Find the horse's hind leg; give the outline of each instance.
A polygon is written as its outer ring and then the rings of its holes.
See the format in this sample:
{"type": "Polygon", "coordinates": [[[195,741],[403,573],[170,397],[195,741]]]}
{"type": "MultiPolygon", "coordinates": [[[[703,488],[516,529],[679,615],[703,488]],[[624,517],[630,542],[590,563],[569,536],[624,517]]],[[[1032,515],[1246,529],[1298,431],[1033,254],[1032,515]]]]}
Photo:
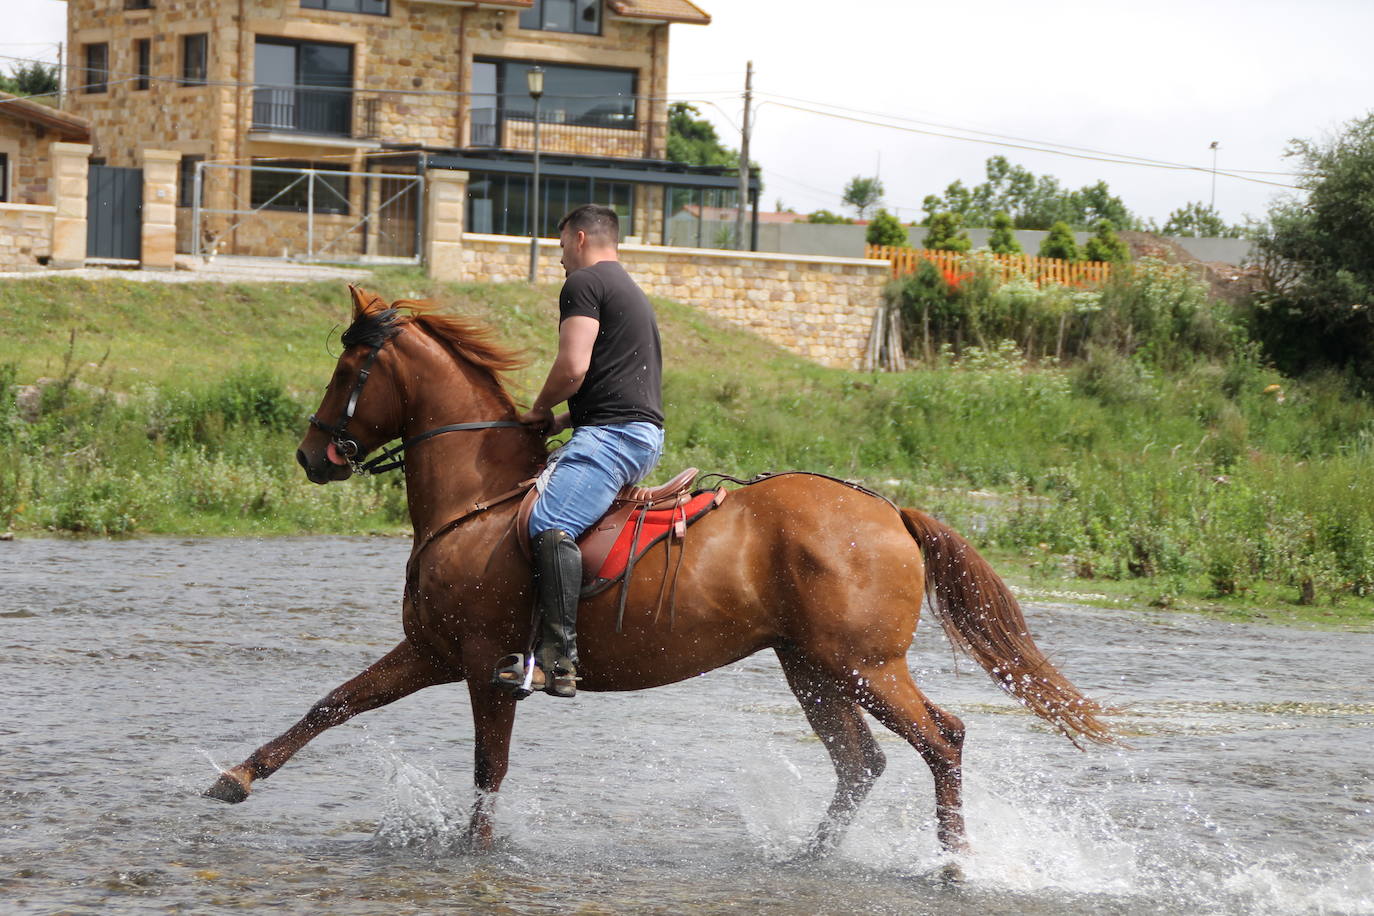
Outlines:
{"type": "Polygon", "coordinates": [[[834,849],[851,823],[860,805],[885,767],[885,759],[854,700],[844,694],[833,679],[794,649],[778,649],[777,654],[787,679],[809,722],[830,755],[836,774],[836,792],[825,817],[802,855],[804,859],[822,855],[834,849]]]}
{"type": "Polygon", "coordinates": [[[916,686],[903,658],[893,658],[882,662],[870,663],[850,673],[849,686],[859,703],[886,727],[906,740],[917,750],[930,768],[934,777],[936,800],[937,835],[945,850],[964,853],[968,849],[962,809],[962,778],[961,767],[964,726],[958,718],[929,701],[916,686]]]}
{"type": "Polygon", "coordinates": [[[335,689],[313,706],[305,716],[282,735],[259,748],[244,762],[221,774],[219,780],[203,795],[233,803],[246,799],[254,781],[271,775],[311,740],[327,729],[340,724],[356,715],[388,704],[426,687],[461,679],[452,669],[439,666],[416,650],[407,640],[403,642],[356,677],[335,689]]]}

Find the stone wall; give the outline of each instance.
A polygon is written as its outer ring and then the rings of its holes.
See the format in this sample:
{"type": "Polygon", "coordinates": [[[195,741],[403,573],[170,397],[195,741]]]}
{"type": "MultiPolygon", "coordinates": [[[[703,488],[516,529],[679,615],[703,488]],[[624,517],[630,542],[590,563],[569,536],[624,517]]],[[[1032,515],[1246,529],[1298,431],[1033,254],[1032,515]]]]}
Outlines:
{"type": "MultiPolygon", "coordinates": [[[[743,328],[819,364],[839,368],[860,368],[866,351],[873,320],[889,270],[887,261],[729,252],[625,244],[619,249],[627,269],[646,293],[691,305],[707,314],[743,328]]],[[[437,278],[467,282],[518,282],[528,279],[529,241],[512,237],[464,233],[461,248],[430,269],[437,278]]],[[[564,279],[556,240],[543,240],[540,247],[538,279],[541,284],[559,285],[564,279]]]]}
{"type": "Polygon", "coordinates": [[[0,203],[0,270],[20,270],[38,267],[38,257],[47,258],[51,250],[52,222],[55,208],[51,206],[0,203]]]}
{"type": "Polygon", "coordinates": [[[52,201],[49,184],[52,169],[49,150],[52,143],[61,141],[61,137],[53,131],[45,131],[18,119],[0,118],[0,153],[6,153],[10,172],[6,198],[9,203],[44,205],[50,205],[52,201]]]}

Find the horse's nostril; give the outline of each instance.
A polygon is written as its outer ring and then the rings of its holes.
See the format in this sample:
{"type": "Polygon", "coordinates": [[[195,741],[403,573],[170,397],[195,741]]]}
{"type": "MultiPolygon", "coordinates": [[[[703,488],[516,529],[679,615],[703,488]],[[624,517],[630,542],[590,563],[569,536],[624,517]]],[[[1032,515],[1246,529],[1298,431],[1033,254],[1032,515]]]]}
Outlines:
{"type": "Polygon", "coordinates": [[[298,449],[296,453],[296,459],[302,468],[308,470],[308,465],[306,457],[302,449],[298,449]]]}

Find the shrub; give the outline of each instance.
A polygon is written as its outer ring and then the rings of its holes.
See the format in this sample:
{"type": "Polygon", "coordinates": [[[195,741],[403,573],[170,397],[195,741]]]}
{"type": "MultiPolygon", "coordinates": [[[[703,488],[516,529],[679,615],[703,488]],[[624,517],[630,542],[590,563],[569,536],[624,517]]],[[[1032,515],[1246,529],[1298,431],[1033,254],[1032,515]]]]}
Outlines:
{"type": "Polygon", "coordinates": [[[1116,233],[1114,224],[1109,220],[1103,218],[1094,225],[1094,234],[1086,243],[1084,254],[1088,261],[1124,263],[1130,260],[1130,248],[1116,233]]]}
{"type": "Polygon", "coordinates": [[[1052,225],[1046,237],[1042,242],[1038,251],[1039,257],[1054,258],[1073,262],[1082,260],[1082,256],[1076,242],[1071,228],[1066,222],[1060,221],[1052,225]]]}
{"type": "Polygon", "coordinates": [[[998,211],[993,215],[992,224],[992,231],[989,237],[988,247],[994,254],[1005,255],[1022,254],[1023,250],[1014,233],[1013,221],[1005,211],[998,211]]]}
{"type": "Polygon", "coordinates": [[[923,246],[927,249],[960,252],[968,252],[972,247],[971,241],[963,226],[963,216],[949,211],[935,214],[929,221],[923,246]]]}
{"type": "Polygon", "coordinates": [[[910,247],[909,236],[906,228],[897,218],[884,209],[880,209],[868,225],[866,233],[866,242],[871,245],[897,247],[910,247]]]}

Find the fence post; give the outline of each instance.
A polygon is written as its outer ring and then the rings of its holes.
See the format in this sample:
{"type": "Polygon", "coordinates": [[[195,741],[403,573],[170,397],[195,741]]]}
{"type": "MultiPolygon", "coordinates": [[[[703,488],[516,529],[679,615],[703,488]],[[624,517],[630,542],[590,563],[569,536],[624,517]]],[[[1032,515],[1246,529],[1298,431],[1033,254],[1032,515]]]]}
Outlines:
{"type": "Polygon", "coordinates": [[[87,251],[88,162],[93,146],[86,144],[55,142],[49,148],[52,172],[52,201],[55,208],[53,223],[50,265],[57,268],[84,268],[87,251]]]}
{"type": "Polygon", "coordinates": [[[425,174],[428,183],[426,204],[424,208],[424,233],[423,256],[429,276],[441,280],[457,280],[462,278],[462,242],[466,191],[469,178],[469,172],[435,168],[427,170],[425,174]]]}
{"type": "Polygon", "coordinates": [[[174,270],[176,246],[176,215],[178,168],[182,153],[174,151],[146,149],[142,149],[143,174],[143,200],[141,246],[140,259],[143,270],[174,270]]]}

